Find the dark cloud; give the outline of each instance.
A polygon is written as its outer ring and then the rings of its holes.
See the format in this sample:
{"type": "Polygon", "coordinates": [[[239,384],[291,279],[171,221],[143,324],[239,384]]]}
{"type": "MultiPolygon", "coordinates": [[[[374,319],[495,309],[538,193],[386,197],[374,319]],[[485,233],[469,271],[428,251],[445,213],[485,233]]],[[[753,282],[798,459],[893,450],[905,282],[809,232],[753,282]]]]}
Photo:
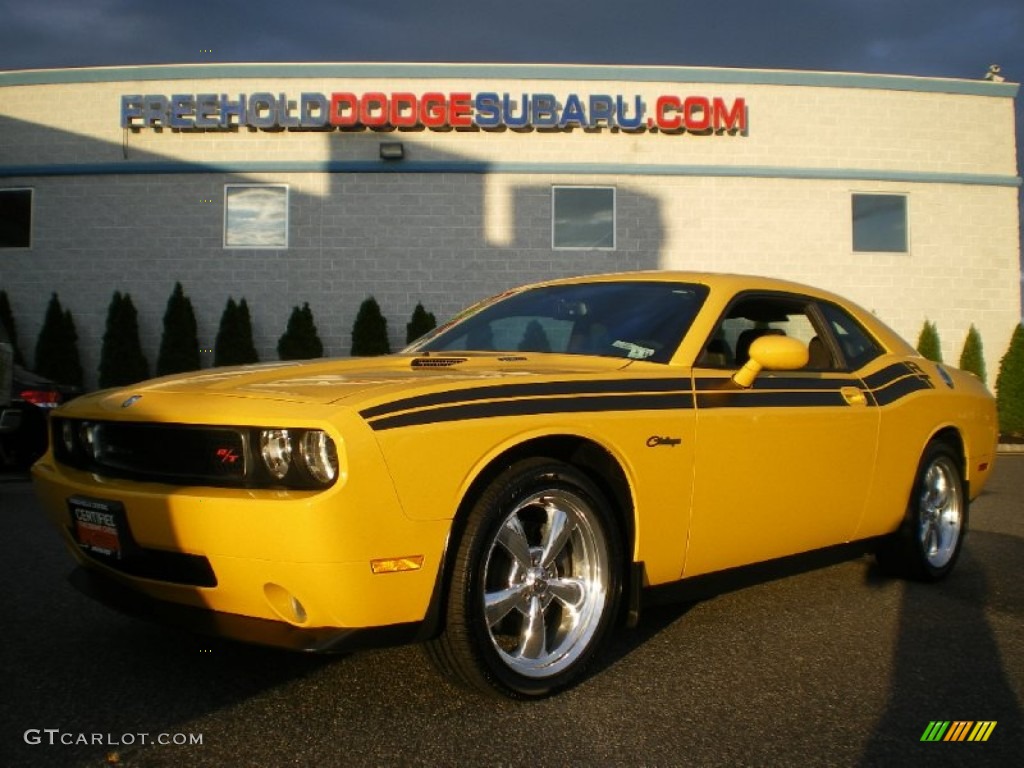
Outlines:
{"type": "Polygon", "coordinates": [[[0,0],[0,69],[204,61],[441,61],[657,64],[839,70],[976,78],[997,60],[1012,77],[1024,77],[1024,57],[1019,42],[1024,36],[1024,5],[1018,0],[904,0],[896,4],[888,0],[733,0],[727,3],[687,2],[683,0],[523,0],[516,2],[488,0],[307,0],[140,3],[135,0],[0,0]]]}

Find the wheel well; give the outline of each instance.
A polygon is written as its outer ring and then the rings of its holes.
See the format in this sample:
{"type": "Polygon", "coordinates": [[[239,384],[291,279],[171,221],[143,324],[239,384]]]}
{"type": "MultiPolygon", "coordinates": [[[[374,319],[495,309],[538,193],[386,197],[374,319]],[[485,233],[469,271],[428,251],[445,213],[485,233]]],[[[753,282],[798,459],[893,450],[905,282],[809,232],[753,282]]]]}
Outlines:
{"type": "Polygon", "coordinates": [[[965,446],[961,435],[957,429],[953,427],[946,427],[936,433],[932,437],[930,442],[941,442],[948,446],[955,454],[959,461],[961,471],[965,480],[967,477],[967,467],[965,446]]]}
{"type": "MultiPolygon", "coordinates": [[[[454,558],[472,505],[497,476],[517,462],[525,459],[538,457],[554,459],[572,466],[585,474],[601,491],[610,504],[617,523],[624,536],[623,549],[627,553],[626,562],[631,563],[635,529],[632,496],[624,471],[615,458],[606,449],[594,442],[574,435],[554,435],[529,440],[513,447],[494,458],[476,477],[461,501],[452,524],[442,559],[442,565],[427,614],[422,640],[434,636],[444,629],[447,598],[454,558]]],[[[628,581],[632,576],[632,569],[628,568],[622,575],[625,590],[629,588],[628,581]]]]}

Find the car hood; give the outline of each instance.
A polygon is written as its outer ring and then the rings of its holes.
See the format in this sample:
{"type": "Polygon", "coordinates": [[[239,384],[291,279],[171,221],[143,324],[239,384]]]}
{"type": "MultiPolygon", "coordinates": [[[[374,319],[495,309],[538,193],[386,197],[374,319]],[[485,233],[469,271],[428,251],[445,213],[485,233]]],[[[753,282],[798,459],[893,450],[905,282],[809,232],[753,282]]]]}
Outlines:
{"type": "Polygon", "coordinates": [[[634,363],[627,360],[573,355],[492,353],[463,353],[451,355],[394,355],[372,358],[340,359],[260,364],[248,366],[218,368],[160,378],[116,389],[105,390],[77,400],[78,406],[65,411],[80,409],[112,411],[132,406],[135,402],[152,398],[164,401],[181,396],[230,398],[234,400],[268,400],[320,405],[344,404],[357,408],[376,405],[423,392],[458,389],[490,381],[507,383],[509,379],[545,378],[613,373],[634,363]]]}

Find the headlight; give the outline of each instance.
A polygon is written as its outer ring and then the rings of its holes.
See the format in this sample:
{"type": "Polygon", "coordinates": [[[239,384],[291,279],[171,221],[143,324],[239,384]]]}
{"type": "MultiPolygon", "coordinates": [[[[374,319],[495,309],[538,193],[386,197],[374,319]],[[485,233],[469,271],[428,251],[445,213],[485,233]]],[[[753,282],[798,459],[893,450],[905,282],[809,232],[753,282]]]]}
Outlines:
{"type": "Polygon", "coordinates": [[[260,431],[260,452],[265,465],[269,473],[274,479],[281,480],[287,475],[291,465],[292,457],[292,445],[291,436],[288,430],[274,429],[260,431]]]}
{"type": "Polygon", "coordinates": [[[322,484],[327,485],[334,481],[338,473],[338,460],[336,447],[333,440],[324,432],[320,430],[310,430],[303,434],[300,443],[300,452],[302,460],[313,479],[322,484]]]}

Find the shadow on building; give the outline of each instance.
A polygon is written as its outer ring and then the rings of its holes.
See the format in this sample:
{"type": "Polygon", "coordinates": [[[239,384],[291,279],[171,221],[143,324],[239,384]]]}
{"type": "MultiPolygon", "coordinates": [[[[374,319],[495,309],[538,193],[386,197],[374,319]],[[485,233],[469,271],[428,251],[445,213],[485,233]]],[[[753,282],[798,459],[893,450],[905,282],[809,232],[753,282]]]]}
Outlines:
{"type": "MultiPolygon", "coordinates": [[[[245,172],[224,172],[232,164],[191,157],[187,143],[202,137],[169,131],[146,137],[145,147],[174,146],[167,154],[139,147],[135,133],[126,130],[121,143],[98,141],[56,128],[0,116],[0,168],[0,188],[33,188],[32,248],[7,250],[0,265],[0,287],[7,291],[15,313],[21,345],[31,358],[50,294],[56,291],[75,319],[88,386],[95,385],[107,310],[114,290],[130,293],[138,310],[143,349],[153,365],[162,333],[162,316],[175,282],[180,280],[196,311],[201,349],[210,351],[227,298],[246,298],[252,312],[256,345],[262,360],[277,360],[276,345],[293,306],[310,303],[327,356],[347,356],[354,317],[362,301],[373,294],[388,319],[392,349],[404,345],[406,325],[418,301],[441,321],[472,302],[526,282],[589,273],[659,268],[664,229],[658,201],[619,179],[601,178],[600,185],[617,186],[617,247],[613,250],[553,250],[551,240],[551,186],[556,183],[594,183],[489,173],[487,162],[438,150],[421,133],[306,132],[300,141],[328,143],[327,159],[269,166],[260,160],[233,163],[245,172]],[[224,248],[225,185],[240,183],[288,184],[289,247],[278,249],[224,248]],[[378,157],[380,143],[402,141],[407,159],[387,162],[378,157]]],[[[223,143],[250,137],[225,132],[217,140],[223,143]]]]}

